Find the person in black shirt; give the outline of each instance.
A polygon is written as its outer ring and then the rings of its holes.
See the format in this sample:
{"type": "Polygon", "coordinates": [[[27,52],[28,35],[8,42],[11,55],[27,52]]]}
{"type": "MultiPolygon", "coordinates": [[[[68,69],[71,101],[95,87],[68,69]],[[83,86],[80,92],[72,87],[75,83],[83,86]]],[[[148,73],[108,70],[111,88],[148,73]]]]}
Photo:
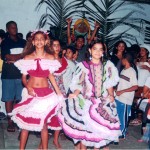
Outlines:
{"type": "MultiPolygon", "coordinates": [[[[5,102],[6,112],[7,114],[12,112],[13,108],[14,100],[19,101],[21,100],[21,96],[22,88],[23,88],[21,78],[22,76],[19,70],[14,66],[14,62],[22,58],[22,56],[21,54],[25,45],[26,41],[22,39],[17,36],[17,31],[18,31],[16,22],[12,21],[9,21],[6,25],[6,27],[8,35],[5,39],[1,44],[1,55],[3,62],[1,80],[2,78],[2,101],[5,102]]],[[[14,125],[12,121],[8,115],[8,124],[7,131],[10,132],[14,132],[15,130],[14,125]]]]}
{"type": "Polygon", "coordinates": [[[66,19],[67,25],[67,32],[68,46],[70,46],[70,45],[74,47],[75,47],[75,48],[78,52],[78,56],[76,61],[79,62],[83,61],[84,59],[85,61],[87,51],[88,49],[88,45],[93,41],[95,36],[97,32],[100,27],[100,24],[99,23],[95,21],[94,26],[94,30],[91,37],[86,41],[85,42],[85,37],[83,35],[79,35],[75,38],[75,40],[76,38],[75,43],[72,43],[71,37],[70,30],[72,19],[73,18],[68,18],[66,19]]]}
{"type": "Polygon", "coordinates": [[[120,76],[120,72],[122,71],[123,67],[122,62],[121,64],[121,60],[123,56],[123,55],[127,49],[127,47],[126,43],[122,40],[117,42],[116,42],[114,46],[113,53],[111,57],[111,60],[117,68],[120,76]]]}

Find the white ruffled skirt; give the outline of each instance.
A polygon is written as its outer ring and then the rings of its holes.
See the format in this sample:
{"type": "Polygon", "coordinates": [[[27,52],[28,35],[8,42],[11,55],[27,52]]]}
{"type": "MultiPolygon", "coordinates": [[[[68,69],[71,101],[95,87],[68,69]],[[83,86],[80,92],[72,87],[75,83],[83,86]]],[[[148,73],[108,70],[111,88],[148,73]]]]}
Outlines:
{"type": "MultiPolygon", "coordinates": [[[[26,88],[24,88],[22,92],[22,100],[20,103],[16,104],[12,112],[12,113],[8,114],[10,115],[12,120],[20,127],[18,128],[25,129],[31,131],[40,131],[43,129],[43,125],[51,122],[51,118],[57,115],[57,113],[60,107],[60,100],[56,94],[49,88],[34,88],[34,92],[36,93],[36,96],[34,97],[30,95],[29,96],[26,88]]],[[[61,129],[59,122],[52,123],[51,124],[50,128],[53,129],[57,129],[55,130],[61,129]]]]}

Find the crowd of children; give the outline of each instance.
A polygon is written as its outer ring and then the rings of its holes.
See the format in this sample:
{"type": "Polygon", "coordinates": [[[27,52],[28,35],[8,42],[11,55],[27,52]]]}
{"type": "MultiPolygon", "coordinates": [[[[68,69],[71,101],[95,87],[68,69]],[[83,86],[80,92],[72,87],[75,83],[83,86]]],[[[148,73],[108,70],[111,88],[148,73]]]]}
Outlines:
{"type": "MultiPolygon", "coordinates": [[[[141,46],[140,51],[134,51],[132,47],[128,48],[125,42],[121,40],[115,44],[112,56],[106,58],[106,45],[101,41],[95,40],[95,36],[100,26],[96,21],[95,27],[91,37],[85,42],[85,38],[81,35],[76,37],[76,42],[72,44],[70,30],[72,20],[70,17],[66,20],[68,24],[67,29],[68,44],[66,42],[66,48],[62,49],[59,39],[52,39],[46,31],[38,30],[27,33],[26,41],[22,39],[17,32],[17,22],[11,21],[6,24],[7,34],[3,37],[1,36],[2,41],[1,46],[1,57],[3,61],[2,74],[2,96],[1,100],[5,103],[6,112],[0,114],[4,118],[7,114],[8,123],[7,132],[15,132],[14,122],[21,129],[20,138],[20,149],[25,149],[29,131],[41,132],[41,140],[38,149],[48,149],[48,129],[54,130],[54,138],[53,143],[57,149],[62,149],[59,139],[60,131],[73,140],[76,149],[87,149],[87,147],[109,149],[110,142],[119,142],[119,139],[125,139],[130,116],[134,99],[137,91],[138,98],[142,98],[142,90],[145,99],[149,99],[149,88],[143,88],[149,75],[150,67],[148,57],[150,49],[145,46],[141,46]]],[[[149,100],[143,101],[145,108],[149,112],[149,100]]],[[[149,123],[143,127],[149,129],[149,123]]],[[[148,129],[143,134],[149,133],[148,129]]],[[[150,119],[148,114],[146,120],[150,119]]],[[[143,137],[140,141],[143,141],[143,137]]]]}

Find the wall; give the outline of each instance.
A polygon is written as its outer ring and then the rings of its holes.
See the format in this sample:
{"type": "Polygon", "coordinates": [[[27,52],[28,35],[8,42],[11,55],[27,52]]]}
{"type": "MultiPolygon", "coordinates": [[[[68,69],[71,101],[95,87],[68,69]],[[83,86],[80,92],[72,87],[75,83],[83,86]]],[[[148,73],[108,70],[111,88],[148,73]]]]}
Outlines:
{"type": "Polygon", "coordinates": [[[42,11],[45,12],[45,11],[44,7],[40,7],[43,9],[39,11],[40,12],[35,11],[36,5],[37,7],[38,1],[36,0],[0,0],[0,10],[1,14],[0,21],[0,29],[4,29],[5,31],[6,27],[5,26],[8,21],[12,20],[17,22],[18,26],[18,32],[22,32],[24,35],[24,39],[27,32],[28,32],[36,29],[37,25],[42,13],[42,11]]]}
{"type": "MultiPolygon", "coordinates": [[[[35,30],[37,28],[38,22],[41,16],[45,11],[45,7],[43,5],[41,8],[39,12],[35,10],[36,7],[39,1],[40,0],[0,0],[0,9],[1,13],[0,22],[0,29],[4,29],[5,31],[5,25],[8,21],[12,20],[17,22],[18,26],[18,32],[22,32],[24,35],[24,39],[25,37],[27,32],[35,30]]],[[[143,5],[145,9],[145,14],[143,17],[144,17],[149,20],[150,20],[149,10],[149,6],[147,5],[143,5]]],[[[130,31],[134,33],[140,42],[141,43],[143,43],[143,39],[142,35],[138,33],[138,34],[134,31],[130,31]]],[[[48,29],[48,27],[45,27],[45,29],[48,29]]],[[[135,14],[139,16],[140,18],[139,14],[135,14]]],[[[119,31],[118,29],[117,33],[119,31]]]]}

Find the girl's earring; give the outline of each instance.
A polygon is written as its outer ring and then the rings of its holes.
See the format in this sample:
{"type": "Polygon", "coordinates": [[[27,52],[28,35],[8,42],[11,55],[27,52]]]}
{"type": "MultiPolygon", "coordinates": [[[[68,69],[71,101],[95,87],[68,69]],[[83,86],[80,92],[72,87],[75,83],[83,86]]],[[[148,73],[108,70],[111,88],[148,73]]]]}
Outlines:
{"type": "Polygon", "coordinates": [[[103,54],[100,56],[103,57],[105,55],[103,54]]]}
{"type": "Polygon", "coordinates": [[[90,55],[89,59],[92,60],[92,56],[90,55]]]}

